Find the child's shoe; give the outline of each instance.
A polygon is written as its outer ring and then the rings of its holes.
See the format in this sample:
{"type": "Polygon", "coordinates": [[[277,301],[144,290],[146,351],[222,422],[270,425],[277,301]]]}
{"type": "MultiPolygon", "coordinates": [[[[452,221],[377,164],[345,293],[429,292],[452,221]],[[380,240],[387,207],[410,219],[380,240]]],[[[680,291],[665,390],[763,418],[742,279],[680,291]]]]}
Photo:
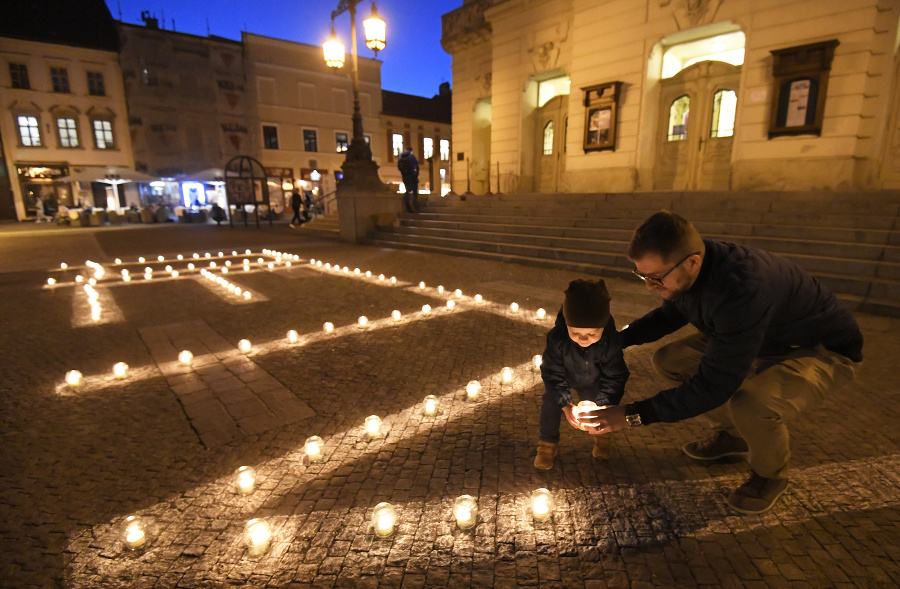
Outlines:
{"type": "Polygon", "coordinates": [[[606,459],[610,458],[612,451],[612,441],[608,435],[595,435],[594,438],[594,445],[592,451],[592,457],[600,459],[606,459]]]}
{"type": "Polygon", "coordinates": [[[537,445],[537,454],[534,463],[535,468],[542,470],[548,470],[552,469],[555,457],[558,451],[558,444],[544,441],[539,441],[537,445]]]}

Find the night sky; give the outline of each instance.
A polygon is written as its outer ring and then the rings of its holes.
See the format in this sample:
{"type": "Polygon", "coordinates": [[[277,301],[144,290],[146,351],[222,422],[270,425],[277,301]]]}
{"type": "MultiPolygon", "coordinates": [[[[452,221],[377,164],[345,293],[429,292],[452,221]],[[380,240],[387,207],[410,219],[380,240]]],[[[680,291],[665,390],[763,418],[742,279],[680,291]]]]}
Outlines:
{"type": "MultiPolygon", "coordinates": [[[[207,36],[207,21],[213,35],[239,40],[242,30],[261,35],[320,46],[329,37],[331,12],[339,5],[337,0],[106,0],[113,17],[132,24],[141,24],[141,12],[147,10],[170,30],[174,27],[176,31],[207,36]]],[[[378,13],[387,24],[386,48],[378,53],[378,59],[382,60],[382,89],[429,97],[435,95],[441,82],[451,82],[451,57],[441,48],[441,15],[460,7],[463,0],[380,0],[377,4],[378,13]]],[[[371,3],[366,1],[359,4],[357,18],[360,57],[373,57],[372,51],[365,47],[361,22],[371,14],[371,3]]],[[[337,37],[345,44],[349,60],[350,20],[349,13],[345,13],[336,20],[337,37]]]]}

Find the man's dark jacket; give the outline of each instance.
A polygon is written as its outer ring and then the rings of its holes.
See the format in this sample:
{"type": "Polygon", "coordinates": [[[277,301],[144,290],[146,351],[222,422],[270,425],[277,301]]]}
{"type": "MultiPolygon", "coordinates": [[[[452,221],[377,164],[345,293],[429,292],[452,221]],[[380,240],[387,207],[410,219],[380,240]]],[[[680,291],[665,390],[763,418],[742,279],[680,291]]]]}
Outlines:
{"type": "Polygon", "coordinates": [[[698,373],[677,387],[662,391],[653,397],[634,403],[632,409],[641,416],[642,423],[675,422],[705,413],[725,403],[741,385],[756,358],[789,354],[793,348],[810,348],[821,345],[856,362],[862,361],[863,338],[855,319],[848,309],[820,282],[791,261],[758,249],[707,239],[705,256],[697,279],[690,289],[630,324],[622,333],[625,347],[655,341],[689,323],[708,336],[709,340],[698,373]]]}
{"type": "Polygon", "coordinates": [[[625,386],[630,374],[624,360],[622,339],[611,316],[607,322],[600,340],[585,348],[577,344],[569,337],[566,322],[560,309],[555,325],[547,334],[547,344],[542,358],[541,375],[547,392],[554,393],[560,407],[573,402],[569,389],[573,387],[576,391],[587,390],[599,390],[601,399],[606,399],[605,404],[618,404],[624,393],[625,386]]]}

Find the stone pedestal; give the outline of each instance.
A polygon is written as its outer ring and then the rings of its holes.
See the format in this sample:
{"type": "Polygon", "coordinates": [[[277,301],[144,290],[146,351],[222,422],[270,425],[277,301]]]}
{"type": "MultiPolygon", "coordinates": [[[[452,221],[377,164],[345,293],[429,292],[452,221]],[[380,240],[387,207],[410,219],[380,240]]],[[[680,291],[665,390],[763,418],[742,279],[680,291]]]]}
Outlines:
{"type": "Polygon", "coordinates": [[[339,188],[336,193],[339,220],[340,234],[341,241],[356,244],[374,232],[376,225],[389,225],[403,210],[402,195],[384,190],[376,192],[371,192],[360,189],[350,188],[343,189],[339,188]]]}

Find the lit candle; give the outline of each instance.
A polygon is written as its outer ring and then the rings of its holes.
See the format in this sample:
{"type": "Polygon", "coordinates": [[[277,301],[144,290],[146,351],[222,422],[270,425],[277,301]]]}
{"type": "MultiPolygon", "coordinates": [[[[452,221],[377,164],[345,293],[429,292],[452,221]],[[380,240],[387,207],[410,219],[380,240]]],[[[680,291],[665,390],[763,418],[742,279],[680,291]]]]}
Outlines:
{"type": "Polygon", "coordinates": [[[223,252],[219,251],[221,252],[218,252],[218,257],[223,257],[224,253],[223,255],[223,252]]]}
{"type": "Polygon", "coordinates": [[[397,280],[396,277],[392,276],[390,279],[390,281],[392,284],[396,284],[397,280]]]}
{"type": "Polygon", "coordinates": [[[305,441],[304,448],[306,455],[310,462],[318,462],[322,460],[323,456],[323,449],[324,441],[318,436],[312,436],[305,441]]]}
{"type": "Polygon", "coordinates": [[[546,311],[542,308],[539,308],[536,312],[536,317],[539,319],[544,319],[546,315],[546,311]]]}
{"type": "Polygon", "coordinates": [[[438,406],[438,400],[436,396],[432,395],[425,396],[424,405],[424,411],[425,415],[432,416],[436,414],[438,406]]]}
{"type": "Polygon", "coordinates": [[[51,277],[52,278],[48,278],[47,284],[51,286],[56,284],[57,280],[51,277]]]}
{"type": "Polygon", "coordinates": [[[249,556],[260,556],[268,550],[271,540],[272,533],[268,523],[260,519],[256,518],[248,521],[244,530],[244,540],[247,547],[249,556]]]}
{"type": "Polygon", "coordinates": [[[350,272],[348,267],[346,266],[343,267],[343,271],[344,273],[348,273],[350,272]]]}
{"type": "Polygon", "coordinates": [[[454,293],[455,295],[455,296],[459,298],[463,296],[461,289],[456,289],[454,293]]]}
{"type": "Polygon", "coordinates": [[[82,275],[76,275],[75,280],[78,283],[80,283],[84,281],[84,279],[82,275]]]}
{"type": "Polygon", "coordinates": [[[145,262],[145,258],[143,257],[139,257],[138,259],[139,263],[143,263],[145,262]]]}
{"type": "Polygon", "coordinates": [[[193,270],[195,269],[195,265],[193,263],[189,263],[187,267],[189,270],[193,270]]]}
{"type": "Polygon", "coordinates": [[[587,427],[580,424],[580,416],[584,413],[597,409],[598,405],[594,401],[588,400],[581,400],[573,409],[573,416],[579,424],[579,428],[587,432],[587,427]]]}
{"type": "Polygon", "coordinates": [[[361,272],[359,268],[355,268],[353,272],[355,275],[359,275],[361,272]]]}
{"type": "Polygon", "coordinates": [[[292,329],[287,332],[287,336],[288,342],[292,344],[297,343],[298,339],[299,341],[299,336],[297,331],[292,329]]]}
{"type": "Polygon", "coordinates": [[[177,270],[173,270],[171,274],[171,275],[173,278],[177,278],[179,276],[179,272],[177,270]]]}
{"type": "Polygon", "coordinates": [[[286,267],[290,267],[292,266],[292,262],[290,261],[286,261],[285,263],[286,267]]]}
{"type": "Polygon", "coordinates": [[[483,299],[481,294],[476,294],[474,298],[476,303],[481,303],[483,299]]]}
{"type": "Polygon", "coordinates": [[[178,254],[177,257],[178,260],[183,260],[183,256],[182,254],[178,254]]]}
{"type": "Polygon", "coordinates": [[[519,309],[519,305],[515,302],[514,302],[510,304],[510,310],[515,313],[516,311],[517,313],[519,309]]]}
{"type": "Polygon", "coordinates": [[[386,502],[382,502],[375,506],[372,516],[372,523],[375,534],[379,537],[388,537],[393,533],[396,522],[397,516],[395,508],[386,502]]]}
{"type": "Polygon", "coordinates": [[[234,490],[240,495],[245,496],[254,492],[256,485],[257,476],[255,469],[249,466],[242,466],[234,472],[234,490]]]}
{"type": "Polygon", "coordinates": [[[239,340],[238,346],[240,351],[245,354],[251,352],[251,345],[250,341],[246,339],[239,340]]]}
{"type": "Polygon", "coordinates": [[[123,544],[128,550],[136,550],[144,546],[147,541],[147,524],[138,516],[128,516],[123,523],[121,537],[123,544]]]}
{"type": "Polygon", "coordinates": [[[503,385],[508,385],[512,383],[513,377],[513,370],[509,367],[504,367],[501,371],[501,381],[503,385]]]}
{"type": "Polygon", "coordinates": [[[227,267],[223,267],[221,270],[221,271],[223,274],[227,274],[228,273],[228,269],[227,267]]]}
{"type": "Polygon", "coordinates": [[[370,439],[374,439],[380,435],[381,426],[382,422],[381,418],[375,415],[371,415],[365,419],[365,430],[368,435],[370,439]]]}
{"type": "Polygon", "coordinates": [[[251,250],[250,249],[246,249],[245,252],[246,255],[250,255],[251,254],[251,250]]]}
{"type": "Polygon", "coordinates": [[[371,278],[372,274],[371,271],[367,271],[366,270],[365,275],[367,278],[371,278]]]}
{"type": "Polygon", "coordinates": [[[427,314],[431,312],[431,306],[427,304],[424,304],[422,308],[422,313],[427,314]]]}
{"type": "Polygon", "coordinates": [[[454,514],[458,527],[463,530],[473,528],[477,522],[477,502],[471,495],[462,495],[455,500],[454,507],[454,514]]]}
{"type": "Polygon", "coordinates": [[[235,287],[234,292],[235,295],[240,296],[242,295],[242,289],[238,287],[235,287]]]}
{"type": "Polygon", "coordinates": [[[244,291],[243,294],[243,298],[246,300],[248,300],[252,298],[251,292],[249,291],[244,291]]]}
{"type": "Polygon", "coordinates": [[[392,316],[393,320],[397,321],[401,319],[401,313],[399,310],[396,310],[392,311],[392,316]]]}
{"type": "Polygon", "coordinates": [[[124,275],[123,277],[123,281],[128,282],[132,281],[131,280],[131,277],[128,275],[124,275]]]}
{"type": "Polygon", "coordinates": [[[330,269],[331,267],[330,263],[325,263],[325,267],[326,269],[330,269]]]}
{"type": "Polygon", "coordinates": [[[385,279],[385,275],[383,274],[379,274],[378,279],[380,281],[384,281],[385,279]]]}
{"type": "Polygon", "coordinates": [[[127,364],[123,362],[118,362],[113,366],[113,370],[114,376],[121,379],[126,377],[128,369],[129,368],[127,364]]]}
{"type": "Polygon", "coordinates": [[[532,364],[535,370],[538,372],[542,364],[542,356],[540,355],[535,355],[532,359],[532,364]]]}
{"type": "Polygon", "coordinates": [[[213,261],[209,263],[209,267],[212,268],[216,268],[217,266],[216,262],[213,261]]]}
{"type": "Polygon", "coordinates": [[[366,328],[368,325],[368,320],[366,316],[360,316],[358,319],[358,326],[361,330],[362,329],[366,328]]]}
{"type": "Polygon", "coordinates": [[[323,328],[326,333],[330,333],[334,331],[334,326],[331,322],[328,322],[324,323],[323,328]]]}
{"type": "Polygon", "coordinates": [[[68,267],[66,263],[61,263],[60,266],[61,269],[67,269],[67,267],[68,267]]]}
{"type": "Polygon", "coordinates": [[[309,262],[312,266],[313,265],[316,263],[316,260],[314,259],[310,259],[309,262]]]}
{"type": "Polygon", "coordinates": [[[65,380],[69,386],[76,387],[80,385],[82,381],[82,373],[77,370],[71,370],[66,373],[65,380]]]}
{"type": "Polygon", "coordinates": [[[444,291],[444,287],[441,285],[440,284],[437,288],[438,292],[442,294],[444,291]]]}
{"type": "Polygon", "coordinates": [[[185,365],[190,365],[193,359],[193,355],[189,350],[184,350],[179,353],[178,359],[181,363],[185,365]]]}
{"type": "Polygon", "coordinates": [[[425,289],[426,285],[424,281],[420,281],[418,285],[419,289],[425,289]]]}
{"type": "Polygon", "coordinates": [[[455,301],[451,300],[448,300],[446,303],[447,308],[449,309],[453,309],[455,306],[455,301]]]}
{"type": "Polygon", "coordinates": [[[192,256],[195,259],[199,259],[199,254],[197,253],[193,253],[192,256]]]}
{"type": "Polygon", "coordinates": [[[211,256],[212,255],[208,252],[204,254],[205,259],[206,258],[210,258],[211,256]]]}
{"type": "Polygon", "coordinates": [[[268,269],[272,269],[274,268],[274,264],[273,262],[269,262],[267,265],[268,269]]]}
{"type": "Polygon", "coordinates": [[[532,493],[531,498],[531,502],[533,518],[536,522],[546,522],[552,517],[553,501],[552,496],[547,488],[539,488],[532,493]]]}
{"type": "Polygon", "coordinates": [[[480,393],[482,388],[480,384],[477,380],[472,380],[467,383],[466,388],[467,395],[469,400],[476,400],[480,393]]]}

